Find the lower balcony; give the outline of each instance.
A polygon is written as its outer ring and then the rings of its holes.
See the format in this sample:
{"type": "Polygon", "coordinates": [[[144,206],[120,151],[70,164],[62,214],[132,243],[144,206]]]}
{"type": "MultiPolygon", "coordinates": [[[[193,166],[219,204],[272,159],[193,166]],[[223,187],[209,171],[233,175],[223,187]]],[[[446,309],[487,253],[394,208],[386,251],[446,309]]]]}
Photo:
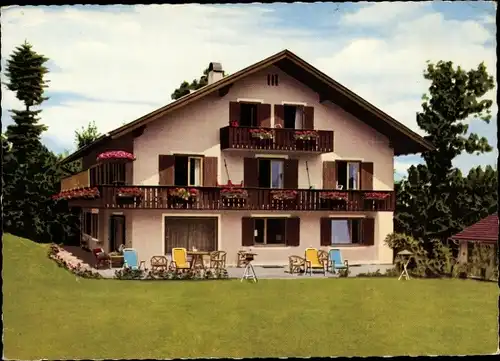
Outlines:
{"type": "Polygon", "coordinates": [[[288,129],[280,128],[264,128],[236,127],[228,126],[220,129],[220,140],[221,150],[228,149],[257,150],[263,150],[295,152],[326,153],[333,152],[334,148],[334,131],[288,129]]]}
{"type": "Polygon", "coordinates": [[[382,211],[394,211],[395,205],[395,193],[391,191],[362,191],[354,190],[346,191],[315,189],[300,189],[288,190],[280,189],[240,188],[229,190],[223,188],[199,187],[135,186],[124,187],[105,186],[98,186],[96,194],[91,195],[93,199],[73,197],[69,200],[70,206],[76,206],[94,208],[141,209],[176,209],[199,210],[265,210],[300,211],[338,211],[351,212],[382,211]]]}

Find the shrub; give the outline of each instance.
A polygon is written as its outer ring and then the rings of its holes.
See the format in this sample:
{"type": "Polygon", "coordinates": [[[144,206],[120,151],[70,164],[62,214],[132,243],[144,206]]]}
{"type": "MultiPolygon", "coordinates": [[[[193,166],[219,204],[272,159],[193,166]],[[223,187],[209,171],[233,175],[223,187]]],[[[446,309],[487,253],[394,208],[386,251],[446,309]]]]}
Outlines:
{"type": "Polygon", "coordinates": [[[115,271],[115,278],[122,280],[133,280],[144,279],[146,275],[146,271],[141,269],[133,269],[126,267],[128,268],[123,268],[115,271]]]}
{"type": "Polygon", "coordinates": [[[389,268],[391,269],[387,269],[385,273],[381,273],[380,269],[378,269],[374,272],[361,273],[356,276],[359,277],[396,277],[400,275],[396,269],[397,268],[389,268]]]}
{"type": "Polygon", "coordinates": [[[349,269],[341,269],[337,271],[339,272],[338,273],[339,277],[348,277],[351,272],[349,269]]]}
{"type": "Polygon", "coordinates": [[[188,270],[183,272],[176,270],[154,271],[149,271],[145,278],[149,280],[197,280],[220,279],[229,279],[228,275],[227,270],[223,269],[207,270],[205,272],[201,272],[201,270],[198,269],[194,270],[188,270]]]}

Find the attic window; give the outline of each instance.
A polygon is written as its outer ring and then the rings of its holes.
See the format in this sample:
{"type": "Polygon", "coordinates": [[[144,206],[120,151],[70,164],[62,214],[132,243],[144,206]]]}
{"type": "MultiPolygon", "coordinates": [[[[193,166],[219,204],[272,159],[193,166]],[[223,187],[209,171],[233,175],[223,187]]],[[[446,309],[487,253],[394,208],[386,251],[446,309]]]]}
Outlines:
{"type": "Polygon", "coordinates": [[[276,74],[268,74],[267,77],[267,82],[268,86],[278,86],[278,75],[276,74]]]}

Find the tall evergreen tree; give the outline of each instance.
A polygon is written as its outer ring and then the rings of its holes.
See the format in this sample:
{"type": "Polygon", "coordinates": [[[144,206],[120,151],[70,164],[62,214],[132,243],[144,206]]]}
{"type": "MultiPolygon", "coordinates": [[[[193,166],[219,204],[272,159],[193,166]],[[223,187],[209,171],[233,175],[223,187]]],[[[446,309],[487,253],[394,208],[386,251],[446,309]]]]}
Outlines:
{"type": "Polygon", "coordinates": [[[479,180],[472,177],[464,179],[460,171],[452,166],[453,159],[464,152],[479,154],[493,150],[486,139],[473,133],[468,135],[468,126],[466,120],[490,122],[492,100],[481,98],[494,87],[493,77],[488,74],[486,68],[482,63],[475,69],[464,71],[459,67],[455,68],[452,62],[441,61],[436,64],[429,63],[423,77],[430,81],[429,95],[423,95],[422,111],[417,114],[417,123],[427,134],[425,138],[435,145],[436,149],[422,154],[426,164],[409,167],[407,179],[395,185],[397,196],[395,230],[426,240],[433,238],[444,240],[467,225],[465,215],[471,203],[471,184],[479,180]]]}

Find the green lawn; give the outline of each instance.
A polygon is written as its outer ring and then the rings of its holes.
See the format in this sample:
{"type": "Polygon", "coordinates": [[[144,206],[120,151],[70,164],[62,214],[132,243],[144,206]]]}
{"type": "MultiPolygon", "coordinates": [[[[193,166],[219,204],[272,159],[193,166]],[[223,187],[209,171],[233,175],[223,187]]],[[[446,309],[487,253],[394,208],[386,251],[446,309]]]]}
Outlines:
{"type": "Polygon", "coordinates": [[[412,280],[404,283],[393,279],[335,279],[261,280],[258,284],[242,283],[238,281],[131,281],[79,279],[46,258],[47,246],[7,235],[3,239],[4,355],[10,359],[78,359],[163,358],[217,356],[225,357],[304,356],[435,354],[483,354],[496,352],[497,336],[497,309],[498,292],[496,284],[457,280],[412,280]]]}

